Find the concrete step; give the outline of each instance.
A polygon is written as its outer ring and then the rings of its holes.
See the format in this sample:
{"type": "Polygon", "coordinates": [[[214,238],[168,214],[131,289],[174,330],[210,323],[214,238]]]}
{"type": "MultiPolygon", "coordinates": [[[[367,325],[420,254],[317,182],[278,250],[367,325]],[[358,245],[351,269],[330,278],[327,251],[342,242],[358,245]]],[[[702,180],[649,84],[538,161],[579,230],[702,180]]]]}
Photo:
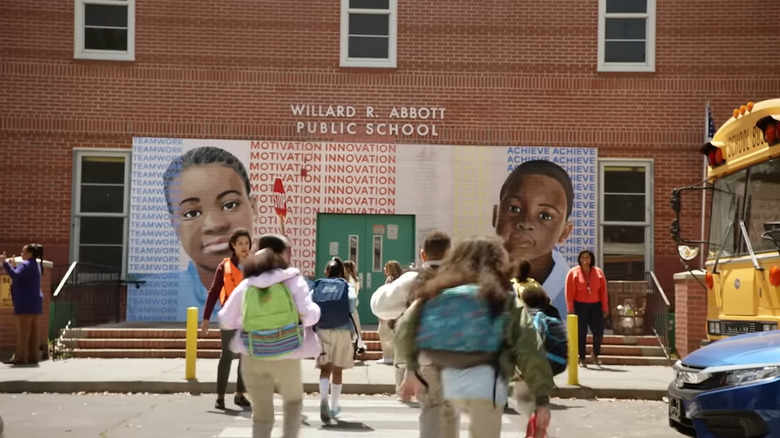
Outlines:
{"type": "MultiPolygon", "coordinates": [[[[84,339],[71,339],[65,340],[68,344],[78,349],[179,349],[184,350],[186,347],[186,339],[145,338],[88,338],[84,339]]],[[[211,350],[221,350],[221,339],[199,339],[197,343],[197,349],[211,350]]]]}
{"type": "MultiPolygon", "coordinates": [[[[659,347],[659,340],[654,336],[631,336],[609,335],[605,335],[602,342],[602,345],[635,345],[655,347],[659,347]]],[[[592,345],[592,335],[587,335],[587,343],[592,345]]]]}
{"type": "MultiPolygon", "coordinates": [[[[654,347],[627,345],[617,345],[603,344],[601,348],[601,356],[625,356],[648,357],[665,357],[663,349],[659,346],[654,347]]],[[[588,344],[586,347],[586,351],[588,356],[590,355],[593,349],[592,345],[588,344]]]]}

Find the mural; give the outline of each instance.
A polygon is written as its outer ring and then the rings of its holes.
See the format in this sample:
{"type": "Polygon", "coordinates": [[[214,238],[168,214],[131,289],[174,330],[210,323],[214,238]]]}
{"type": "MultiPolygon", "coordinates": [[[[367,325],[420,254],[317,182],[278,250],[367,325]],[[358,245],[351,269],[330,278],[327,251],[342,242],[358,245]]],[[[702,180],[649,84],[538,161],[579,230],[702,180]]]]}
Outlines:
{"type": "Polygon", "coordinates": [[[498,232],[517,242],[515,256],[550,261],[552,270],[543,283],[557,305],[562,302],[563,277],[582,249],[595,249],[597,220],[597,152],[595,148],[505,147],[304,142],[216,140],[154,138],[133,139],[128,272],[134,279],[145,281],[139,289],[128,289],[127,321],[185,321],[186,307],[197,306],[202,310],[217,264],[230,254],[227,241],[234,228],[248,228],[253,236],[284,230],[293,244],[293,263],[307,275],[315,274],[316,213],[389,214],[416,214],[417,242],[431,229],[442,229],[457,237],[498,232]],[[546,165],[527,164],[508,181],[507,177],[520,165],[536,160],[547,161],[546,165]],[[546,234],[510,237],[513,229],[546,234]],[[519,218],[530,211],[537,225],[519,218]],[[494,222],[494,207],[498,228],[494,222]]]}

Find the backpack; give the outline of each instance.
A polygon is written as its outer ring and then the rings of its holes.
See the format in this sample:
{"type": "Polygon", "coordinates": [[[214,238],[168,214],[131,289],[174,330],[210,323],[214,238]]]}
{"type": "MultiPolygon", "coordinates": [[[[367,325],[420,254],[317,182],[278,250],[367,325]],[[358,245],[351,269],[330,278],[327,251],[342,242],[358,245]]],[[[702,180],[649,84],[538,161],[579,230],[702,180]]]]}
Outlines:
{"type": "Polygon", "coordinates": [[[303,340],[303,331],[301,327],[297,307],[287,287],[281,283],[276,283],[267,288],[259,288],[251,285],[246,291],[242,305],[242,313],[243,329],[241,335],[250,356],[261,358],[279,358],[285,356],[301,347],[303,340]]]}
{"type": "Polygon", "coordinates": [[[566,330],[561,320],[550,316],[540,310],[534,317],[533,323],[544,343],[547,358],[554,375],[557,375],[563,372],[567,366],[568,346],[566,330]]]}
{"type": "Polygon", "coordinates": [[[475,285],[461,285],[444,291],[424,304],[415,338],[417,347],[421,350],[427,350],[463,353],[499,353],[503,345],[506,313],[493,316],[487,302],[478,296],[479,288],[475,285]]]}
{"type": "Polygon", "coordinates": [[[325,278],[314,281],[312,301],[321,308],[321,316],[316,328],[325,329],[339,328],[348,324],[351,320],[351,316],[349,300],[349,285],[344,279],[338,278],[325,278]]]}

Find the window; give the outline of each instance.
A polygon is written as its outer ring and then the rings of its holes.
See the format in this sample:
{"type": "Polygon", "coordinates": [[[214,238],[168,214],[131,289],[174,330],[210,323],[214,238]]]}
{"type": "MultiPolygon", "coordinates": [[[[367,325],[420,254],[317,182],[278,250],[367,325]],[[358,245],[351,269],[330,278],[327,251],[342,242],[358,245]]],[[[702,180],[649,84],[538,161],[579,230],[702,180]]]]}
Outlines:
{"type": "Polygon", "coordinates": [[[598,71],[611,72],[655,72],[655,0],[599,0],[598,51],[598,71]]]}
{"type": "Polygon", "coordinates": [[[340,66],[345,67],[375,67],[396,68],[396,58],[397,0],[342,0],[341,9],[341,59],[340,66]]]}
{"type": "Polygon", "coordinates": [[[609,280],[643,280],[645,272],[652,270],[653,251],[652,238],[652,162],[641,161],[603,160],[599,162],[601,203],[600,222],[600,253],[596,257],[601,259],[600,265],[609,280]]]}
{"type": "Polygon", "coordinates": [[[75,0],[74,58],[84,59],[134,61],[135,26],[135,0],[75,0]]]}
{"type": "Polygon", "coordinates": [[[74,159],[75,167],[73,190],[71,254],[71,260],[81,262],[121,268],[125,273],[128,217],[129,205],[129,154],[125,152],[96,151],[88,150],[76,150],[74,159]]]}

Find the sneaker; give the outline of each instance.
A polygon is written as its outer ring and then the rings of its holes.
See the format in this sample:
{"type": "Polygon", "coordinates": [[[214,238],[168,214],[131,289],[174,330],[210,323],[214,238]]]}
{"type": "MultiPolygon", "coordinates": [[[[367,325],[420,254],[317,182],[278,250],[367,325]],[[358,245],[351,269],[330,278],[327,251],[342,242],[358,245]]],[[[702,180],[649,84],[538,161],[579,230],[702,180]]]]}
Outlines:
{"type": "Polygon", "coordinates": [[[377,364],[392,365],[393,363],[393,359],[383,358],[376,361],[377,364]]]}
{"type": "Polygon", "coordinates": [[[338,406],[337,405],[334,409],[330,410],[330,418],[331,418],[335,419],[340,413],[341,412],[341,408],[338,406]]]}
{"type": "Polygon", "coordinates": [[[327,400],[322,400],[320,404],[320,416],[322,423],[329,423],[331,418],[329,406],[327,400]]]}

